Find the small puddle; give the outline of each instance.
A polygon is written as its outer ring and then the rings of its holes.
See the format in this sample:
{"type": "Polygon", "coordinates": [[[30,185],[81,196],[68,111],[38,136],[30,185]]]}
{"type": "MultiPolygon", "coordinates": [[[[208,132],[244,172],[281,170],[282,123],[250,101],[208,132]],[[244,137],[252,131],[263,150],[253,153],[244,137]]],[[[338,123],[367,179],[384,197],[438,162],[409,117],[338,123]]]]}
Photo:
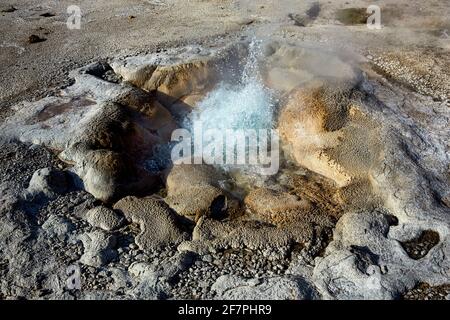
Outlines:
{"type": "Polygon", "coordinates": [[[67,113],[73,109],[78,108],[84,108],[95,104],[95,102],[84,97],[77,97],[66,103],[52,103],[48,105],[42,110],[37,114],[37,116],[30,120],[29,125],[35,124],[40,122],[44,122],[54,117],[62,114],[67,113]]]}

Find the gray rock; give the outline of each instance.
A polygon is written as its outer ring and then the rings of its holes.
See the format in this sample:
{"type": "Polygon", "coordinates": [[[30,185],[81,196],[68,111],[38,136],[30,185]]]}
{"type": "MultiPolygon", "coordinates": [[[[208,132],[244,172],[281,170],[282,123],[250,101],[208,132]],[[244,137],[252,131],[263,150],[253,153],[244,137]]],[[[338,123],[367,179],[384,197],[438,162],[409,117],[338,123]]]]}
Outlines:
{"type": "Polygon", "coordinates": [[[290,18],[294,21],[296,26],[306,27],[313,23],[314,21],[318,16],[321,10],[320,5],[318,2],[316,2],[312,4],[312,5],[305,13],[299,14],[289,14],[289,18],[290,18]]]}
{"type": "Polygon", "coordinates": [[[111,277],[113,280],[113,282],[111,286],[111,290],[116,291],[120,289],[124,289],[128,287],[129,286],[131,282],[131,278],[126,270],[125,270],[118,268],[112,268],[108,270],[111,272],[111,277]]]}
{"type": "Polygon", "coordinates": [[[86,214],[86,219],[88,223],[95,227],[100,228],[104,230],[109,231],[120,228],[124,223],[123,217],[113,210],[103,206],[99,206],[89,210],[86,214]]]}
{"type": "Polygon", "coordinates": [[[134,299],[147,300],[159,300],[165,297],[165,293],[157,288],[151,286],[152,280],[144,280],[137,283],[139,284],[127,293],[134,299]]]}
{"type": "Polygon", "coordinates": [[[447,230],[445,226],[435,226],[444,240],[433,248],[424,258],[417,260],[411,259],[399,243],[416,234],[424,222],[416,221],[413,225],[389,226],[389,216],[382,212],[374,211],[372,212],[350,212],[345,214],[338,223],[331,243],[327,248],[324,258],[317,258],[312,278],[325,299],[394,299],[407,289],[411,289],[419,282],[438,284],[447,282],[449,266],[448,255],[450,251],[447,230]]]}
{"type": "Polygon", "coordinates": [[[70,178],[66,172],[52,168],[44,168],[36,171],[33,175],[31,179],[28,187],[25,191],[24,196],[27,199],[33,199],[37,197],[42,196],[52,199],[56,198],[60,194],[65,193],[68,189],[70,185],[70,178]]]}
{"type": "Polygon", "coordinates": [[[442,200],[443,204],[449,208],[450,208],[450,193],[449,193],[443,197],[442,200]]]}
{"type": "Polygon", "coordinates": [[[133,262],[128,269],[129,273],[133,276],[136,277],[140,277],[146,274],[147,273],[153,273],[154,271],[154,269],[152,265],[146,262],[133,262]]]}
{"type": "Polygon", "coordinates": [[[75,225],[70,221],[66,218],[60,216],[52,215],[43,223],[42,228],[49,237],[56,237],[60,239],[65,239],[71,231],[75,230],[75,225]]]}
{"type": "Polygon", "coordinates": [[[167,289],[168,287],[167,283],[165,282],[166,278],[162,274],[156,270],[155,266],[148,263],[142,262],[134,262],[129,268],[129,273],[136,279],[137,283],[129,293],[136,299],[142,299],[155,300],[161,298],[161,296],[164,296],[164,289],[167,289]]]}
{"type": "Polygon", "coordinates": [[[218,278],[210,290],[216,291],[216,299],[235,300],[247,299],[252,300],[301,300],[318,298],[317,293],[313,287],[302,278],[290,277],[276,277],[257,279],[246,279],[230,275],[225,275],[218,278]]]}
{"type": "Polygon", "coordinates": [[[203,261],[210,263],[212,263],[213,259],[211,255],[206,255],[202,257],[203,261]]]}
{"type": "Polygon", "coordinates": [[[159,274],[170,280],[175,277],[180,273],[190,268],[194,264],[196,257],[196,255],[190,252],[183,252],[172,257],[158,266],[157,270],[159,274]]]}
{"type": "Polygon", "coordinates": [[[207,254],[211,251],[215,251],[214,249],[210,247],[206,244],[200,241],[183,241],[176,249],[180,252],[184,252],[188,251],[189,252],[193,252],[199,255],[207,254]]]}
{"type": "Polygon", "coordinates": [[[9,13],[13,12],[17,10],[14,6],[7,4],[0,4],[0,12],[5,13],[9,13]]]}
{"type": "Polygon", "coordinates": [[[83,243],[85,249],[83,254],[80,260],[80,262],[86,265],[94,267],[100,267],[106,265],[117,257],[117,252],[114,248],[116,244],[116,237],[99,230],[98,230],[80,235],[80,239],[83,243]]]}

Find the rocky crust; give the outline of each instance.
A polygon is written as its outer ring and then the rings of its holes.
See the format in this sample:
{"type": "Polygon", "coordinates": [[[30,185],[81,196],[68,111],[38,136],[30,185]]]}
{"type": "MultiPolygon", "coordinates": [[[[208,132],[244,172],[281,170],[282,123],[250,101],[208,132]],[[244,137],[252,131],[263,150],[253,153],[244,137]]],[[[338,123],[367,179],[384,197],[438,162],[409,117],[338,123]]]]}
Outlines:
{"type": "Polygon", "coordinates": [[[195,101],[209,92],[218,80],[235,81],[233,71],[224,79],[216,79],[224,65],[241,74],[241,59],[249,54],[251,46],[245,41],[220,49],[193,48],[175,49],[159,55],[146,55],[95,63],[71,72],[76,82],[58,95],[16,105],[15,112],[0,125],[3,136],[0,151],[1,196],[0,201],[0,298],[91,299],[169,299],[173,298],[262,299],[397,299],[417,296],[425,286],[440,296],[449,283],[449,210],[447,198],[450,193],[448,107],[443,103],[384,78],[369,66],[350,62],[338,53],[276,40],[262,43],[257,65],[264,85],[276,93],[279,101],[276,125],[280,133],[283,155],[280,171],[269,179],[249,171],[232,172],[216,165],[172,165],[166,155],[172,130],[179,127],[184,116],[197,106],[195,101]],[[81,288],[67,287],[73,266],[80,269],[81,288]]]}

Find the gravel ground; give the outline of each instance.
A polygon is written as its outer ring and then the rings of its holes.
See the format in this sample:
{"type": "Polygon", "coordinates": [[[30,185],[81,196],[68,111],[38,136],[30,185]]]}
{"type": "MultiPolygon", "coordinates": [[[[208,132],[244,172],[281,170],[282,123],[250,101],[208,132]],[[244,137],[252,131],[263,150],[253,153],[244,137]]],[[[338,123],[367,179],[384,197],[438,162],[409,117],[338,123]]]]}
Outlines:
{"type": "Polygon", "coordinates": [[[450,285],[435,286],[431,286],[425,283],[420,283],[413,289],[407,292],[403,297],[404,300],[450,300],[450,285]]]}

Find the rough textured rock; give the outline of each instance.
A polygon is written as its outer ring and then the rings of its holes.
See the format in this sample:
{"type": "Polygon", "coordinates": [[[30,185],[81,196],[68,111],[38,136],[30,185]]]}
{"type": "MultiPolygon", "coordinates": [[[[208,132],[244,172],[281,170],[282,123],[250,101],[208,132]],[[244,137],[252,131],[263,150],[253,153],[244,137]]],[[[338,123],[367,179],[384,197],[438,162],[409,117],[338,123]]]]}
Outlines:
{"type": "Polygon", "coordinates": [[[46,230],[36,223],[37,209],[42,204],[41,201],[32,204],[21,198],[22,190],[27,187],[32,175],[42,167],[57,167],[58,162],[51,152],[40,146],[33,146],[15,141],[8,142],[2,141],[0,151],[0,175],[1,179],[0,208],[0,296],[4,298],[17,299],[25,297],[29,299],[49,299],[53,298],[66,299],[64,292],[65,269],[70,262],[63,253],[74,250],[67,250],[70,238],[76,233],[75,226],[64,218],[55,215],[61,212],[54,212],[43,214],[46,230]]]}
{"type": "Polygon", "coordinates": [[[442,141],[448,140],[449,132],[438,118],[448,119],[448,115],[436,106],[440,115],[437,119],[427,107],[428,101],[417,96],[413,106],[411,101],[401,102],[411,94],[400,89],[384,86],[379,82],[362,79],[361,83],[343,95],[336,95],[335,87],[323,87],[319,89],[303,88],[292,93],[279,119],[279,127],[288,150],[296,161],[309,169],[335,181],[343,190],[357,181],[367,180],[371,191],[362,196],[371,200],[371,193],[376,194],[380,201],[378,210],[371,209],[355,212],[349,209],[336,226],[332,242],[327,248],[323,258],[317,258],[314,274],[314,280],[324,297],[342,299],[390,299],[399,297],[401,293],[421,282],[439,285],[448,282],[448,209],[437,195],[444,194],[448,184],[442,177],[447,169],[448,149],[442,141]],[[439,242],[429,249],[430,244],[420,244],[423,232],[428,230],[438,234],[439,242]],[[417,243],[417,249],[425,253],[411,256],[403,247],[406,242],[410,246],[417,243]],[[419,109],[424,117],[416,117],[419,109]]]}
{"type": "Polygon", "coordinates": [[[176,277],[182,272],[187,270],[195,262],[196,256],[193,252],[183,252],[178,254],[177,254],[165,261],[160,265],[156,267],[155,271],[159,274],[159,276],[163,277],[169,280],[173,280],[176,277]]]}
{"type": "Polygon", "coordinates": [[[160,287],[158,276],[153,267],[146,263],[134,263],[129,267],[129,272],[134,278],[139,280],[138,285],[130,292],[134,299],[141,299],[156,300],[162,296],[162,291],[160,287]]]}
{"type": "Polygon", "coordinates": [[[183,253],[177,254],[170,258],[164,260],[157,264],[151,264],[144,262],[134,263],[129,267],[129,271],[132,276],[140,280],[138,284],[131,292],[131,294],[134,298],[161,299],[166,297],[166,292],[168,292],[170,288],[170,283],[174,281],[180,273],[188,269],[193,263],[195,259],[193,253],[183,253]]]}
{"type": "Polygon", "coordinates": [[[280,115],[279,122],[280,135],[285,143],[287,150],[299,164],[330,179],[334,180],[338,186],[343,187],[350,184],[354,180],[364,176],[369,168],[375,165],[381,151],[378,140],[376,125],[361,113],[359,107],[353,104],[351,98],[351,89],[327,87],[302,88],[291,93],[287,103],[280,115]]]}
{"type": "Polygon", "coordinates": [[[45,222],[42,226],[42,228],[49,237],[56,237],[60,239],[62,239],[66,238],[69,234],[69,233],[75,229],[75,225],[66,218],[61,216],[51,215],[45,222]]]}
{"type": "MultiPolygon", "coordinates": [[[[431,283],[442,283],[447,281],[449,264],[448,259],[449,247],[447,231],[442,230],[444,234],[440,243],[430,250],[426,257],[419,260],[414,260],[405,252],[392,229],[399,231],[397,226],[391,226],[392,221],[390,216],[382,212],[355,212],[345,214],[338,223],[334,235],[334,240],[327,249],[324,258],[318,258],[314,272],[314,280],[324,295],[324,297],[340,299],[390,299],[397,298],[407,288],[412,288],[418,281],[425,281],[431,283]]],[[[408,234],[413,235],[412,231],[417,227],[409,226],[408,234]]]]}
{"type": "Polygon", "coordinates": [[[80,239],[83,243],[84,248],[84,252],[81,258],[80,257],[80,262],[86,265],[94,267],[100,267],[106,265],[117,257],[117,253],[115,249],[116,241],[116,237],[99,230],[98,230],[80,235],[80,239]]]}
{"type": "Polygon", "coordinates": [[[371,61],[378,70],[399,82],[405,84],[416,91],[424,95],[433,97],[434,99],[444,101],[450,97],[450,85],[447,80],[450,75],[447,66],[449,65],[440,59],[439,53],[430,51],[426,55],[422,54],[421,50],[396,50],[389,52],[372,52],[371,61]],[[434,72],[429,72],[431,67],[434,72]],[[421,64],[416,63],[419,59],[421,64]],[[439,59],[440,63],[435,62],[439,59]]]}
{"type": "Polygon", "coordinates": [[[168,206],[164,201],[149,197],[140,199],[135,197],[126,197],[115,204],[114,209],[122,212],[129,221],[139,224],[141,230],[140,234],[136,237],[136,242],[141,249],[146,250],[150,250],[166,246],[170,244],[176,244],[186,239],[187,235],[179,227],[180,223],[176,215],[168,206]]]}
{"type": "Polygon", "coordinates": [[[165,199],[170,206],[176,211],[196,221],[200,217],[209,213],[212,205],[215,200],[223,196],[223,191],[210,185],[199,186],[194,185],[187,189],[174,194],[170,193],[165,199]]]}
{"type": "Polygon", "coordinates": [[[183,64],[162,66],[140,65],[138,70],[134,72],[121,72],[124,79],[147,91],[158,91],[158,99],[166,105],[170,105],[182,97],[195,92],[202,92],[210,87],[214,82],[216,75],[216,70],[212,66],[208,66],[208,62],[199,60],[183,64]]]}
{"type": "Polygon", "coordinates": [[[321,237],[316,237],[316,233],[322,234],[333,227],[334,223],[328,216],[321,215],[307,214],[296,222],[284,227],[280,227],[255,220],[244,220],[218,221],[205,217],[200,218],[193,232],[193,240],[198,241],[205,242],[209,245],[216,248],[225,248],[229,247],[236,248],[244,248],[246,247],[251,249],[268,247],[272,248],[289,245],[296,243],[307,245],[307,247],[321,247],[321,237]],[[318,226],[316,231],[314,226],[318,226]]]}
{"type": "Polygon", "coordinates": [[[48,146],[61,151],[60,156],[62,160],[74,164],[74,171],[81,178],[85,189],[101,200],[109,202],[124,194],[140,192],[144,189],[148,191],[158,185],[159,179],[145,169],[144,161],[151,156],[155,145],[167,142],[176,125],[171,115],[154,97],[134,87],[105,81],[101,77],[106,67],[101,63],[95,63],[71,72],[76,82],[59,97],[51,97],[32,103],[19,104],[16,114],[0,125],[5,136],[48,146]],[[22,126],[16,126],[19,121],[22,126]]]}
{"type": "Polygon", "coordinates": [[[447,206],[449,209],[450,207],[450,193],[447,194],[447,195],[442,198],[442,200],[443,204],[447,206]]]}
{"type": "Polygon", "coordinates": [[[137,122],[133,122],[129,110],[119,104],[107,103],[102,106],[98,114],[92,118],[87,127],[83,128],[70,142],[68,147],[60,156],[65,160],[77,163],[76,171],[83,180],[85,188],[97,198],[107,202],[127,193],[146,188],[150,189],[158,183],[158,179],[141,167],[139,163],[143,156],[150,156],[152,146],[163,141],[150,132],[151,128],[146,128],[137,122]]]}
{"type": "Polygon", "coordinates": [[[280,192],[273,190],[262,188],[254,190],[248,194],[244,201],[249,209],[258,216],[259,220],[277,224],[290,223],[295,222],[299,215],[304,215],[313,209],[312,205],[307,199],[300,199],[296,196],[285,192],[280,192]]]}
{"type": "Polygon", "coordinates": [[[212,248],[206,243],[205,243],[201,241],[183,241],[176,249],[180,252],[192,252],[201,255],[209,253],[212,248]]]}
{"type": "Polygon", "coordinates": [[[211,289],[217,292],[217,299],[234,300],[250,299],[251,300],[306,300],[318,298],[317,294],[312,286],[301,278],[287,277],[279,277],[256,279],[247,279],[231,276],[220,276],[211,289]]]}
{"type": "MultiPolygon", "coordinates": [[[[414,287],[417,282],[425,282],[438,285],[448,281],[448,222],[448,214],[443,206],[435,200],[431,190],[446,190],[439,177],[441,171],[447,170],[438,161],[431,167],[427,163],[427,157],[419,158],[413,154],[427,154],[431,145],[434,153],[439,154],[438,158],[444,159],[445,148],[440,141],[449,133],[441,130],[441,137],[436,139],[408,122],[408,107],[404,106],[404,111],[399,110],[399,100],[403,93],[399,91],[395,93],[387,89],[366,82],[362,86],[366,92],[373,92],[377,98],[390,102],[385,105],[373,98],[358,107],[368,118],[379,120],[378,141],[384,141],[380,160],[366,162],[373,164],[367,170],[373,191],[382,199],[384,209],[349,212],[344,215],[339,222],[334,233],[333,241],[328,247],[323,258],[318,258],[314,272],[314,281],[324,297],[340,299],[390,299],[399,297],[401,292],[414,287]],[[419,236],[425,230],[431,230],[438,233],[440,241],[421,259],[415,260],[404,250],[401,243],[419,236]],[[430,145],[422,141],[434,141],[430,145]]],[[[348,155],[355,159],[359,159],[357,149],[353,149],[348,155]]],[[[422,123],[426,127],[440,126],[436,123],[422,123]]],[[[369,130],[363,137],[369,136],[374,133],[369,130]]]]}
{"type": "Polygon", "coordinates": [[[124,223],[123,217],[113,210],[103,206],[98,206],[86,212],[86,219],[88,223],[95,227],[97,227],[107,231],[109,231],[120,228],[124,223]]]}
{"type": "Polygon", "coordinates": [[[45,197],[51,199],[56,198],[59,194],[63,194],[70,188],[71,180],[70,176],[66,172],[54,169],[55,168],[44,168],[36,171],[33,175],[31,179],[28,187],[25,191],[24,196],[27,199],[31,199],[41,197],[45,197]]]}
{"type": "Polygon", "coordinates": [[[183,109],[189,111],[192,107],[188,97],[203,96],[220,80],[218,75],[226,67],[227,73],[220,76],[230,77],[238,68],[238,63],[247,53],[247,45],[243,43],[223,48],[219,51],[215,49],[207,49],[195,46],[188,47],[175,53],[159,55],[157,59],[152,55],[141,56],[114,60],[111,65],[115,72],[123,77],[123,79],[146,91],[157,91],[157,99],[166,107],[178,115],[183,114],[183,109]]]}
{"type": "Polygon", "coordinates": [[[296,26],[305,27],[306,27],[313,23],[316,18],[317,18],[319,14],[321,9],[320,4],[319,2],[314,2],[311,6],[305,13],[301,14],[289,14],[289,17],[294,21],[296,26]]]}
{"type": "Polygon", "coordinates": [[[206,165],[186,165],[175,165],[168,174],[166,179],[167,195],[165,201],[178,213],[196,220],[202,216],[210,213],[213,202],[217,199],[225,196],[224,192],[218,187],[218,181],[225,179],[218,171],[211,167],[206,165]]]}

